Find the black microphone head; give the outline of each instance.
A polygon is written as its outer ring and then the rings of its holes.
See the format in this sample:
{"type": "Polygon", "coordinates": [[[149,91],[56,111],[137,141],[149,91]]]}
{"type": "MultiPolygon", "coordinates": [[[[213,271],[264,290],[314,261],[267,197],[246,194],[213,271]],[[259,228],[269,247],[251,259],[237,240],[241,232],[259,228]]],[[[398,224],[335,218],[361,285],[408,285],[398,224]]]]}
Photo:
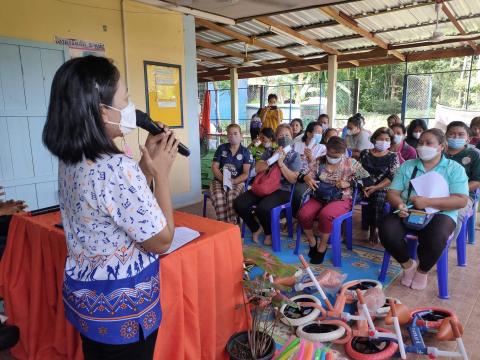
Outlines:
{"type": "Polygon", "coordinates": [[[143,128],[141,129],[146,129],[146,125],[150,122],[148,114],[140,110],[136,109],[136,124],[137,126],[143,128]]]}

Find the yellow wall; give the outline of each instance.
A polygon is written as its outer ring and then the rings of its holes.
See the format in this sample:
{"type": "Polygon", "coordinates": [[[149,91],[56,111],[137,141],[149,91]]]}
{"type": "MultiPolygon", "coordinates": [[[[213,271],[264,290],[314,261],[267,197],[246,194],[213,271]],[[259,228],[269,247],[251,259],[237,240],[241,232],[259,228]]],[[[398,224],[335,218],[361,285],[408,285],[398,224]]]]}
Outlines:
{"type": "MultiPolygon", "coordinates": [[[[123,75],[124,69],[121,11],[121,0],[0,0],[0,36],[19,39],[53,43],[55,36],[102,42],[106,49],[106,56],[112,59],[123,75]]],[[[183,31],[183,15],[165,10],[157,9],[126,0],[125,5],[127,52],[129,91],[134,102],[139,109],[146,110],[143,65],[144,60],[156,61],[182,65],[182,80],[185,94],[183,31]]],[[[184,193],[190,190],[188,161],[179,155],[172,171],[171,181],[173,193],[184,193]]],[[[138,160],[138,139],[143,143],[146,136],[144,130],[128,136],[127,140],[138,160]]],[[[196,126],[196,119],[192,125],[184,118],[185,128],[176,130],[177,137],[188,146],[187,126],[196,126]]],[[[184,109],[186,99],[183,94],[184,109]]]]}

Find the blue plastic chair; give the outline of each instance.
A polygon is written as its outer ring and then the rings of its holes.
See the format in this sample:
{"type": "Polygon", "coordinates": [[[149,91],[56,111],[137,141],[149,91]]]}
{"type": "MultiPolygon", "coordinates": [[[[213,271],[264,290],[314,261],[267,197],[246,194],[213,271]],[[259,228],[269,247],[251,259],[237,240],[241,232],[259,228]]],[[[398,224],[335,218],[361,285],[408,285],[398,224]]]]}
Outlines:
{"type": "Polygon", "coordinates": [[[476,221],[477,211],[480,194],[480,189],[477,189],[475,193],[474,202],[474,203],[471,216],[469,216],[467,224],[468,239],[468,243],[471,244],[475,244],[475,231],[476,221]]]}
{"type": "MultiPolygon", "coordinates": [[[[271,219],[271,226],[272,248],[274,252],[281,252],[280,226],[280,218],[283,211],[285,211],[285,214],[287,222],[288,234],[289,238],[293,238],[293,221],[292,204],[292,200],[294,192],[295,185],[292,185],[290,194],[290,198],[288,202],[273,208],[270,213],[271,219]]],[[[241,233],[242,238],[244,238],[245,234],[246,227],[245,222],[242,222],[241,233]]],[[[252,206],[252,212],[255,208],[255,206],[252,206]]]]}
{"type": "MultiPolygon", "coordinates": [[[[356,203],[358,192],[358,188],[355,188],[352,200],[352,206],[350,211],[336,218],[333,222],[333,228],[331,233],[329,239],[332,249],[332,262],[335,267],[341,267],[341,239],[342,225],[345,220],[346,226],[346,245],[348,250],[352,250],[353,246],[352,244],[353,236],[353,211],[356,203]]],[[[294,250],[294,254],[298,256],[302,231],[301,226],[298,222],[297,224],[296,239],[296,245],[294,250]]]]}
{"type": "MultiPolygon", "coordinates": [[[[448,253],[452,236],[450,236],[440,258],[437,263],[437,279],[439,291],[439,298],[444,299],[449,299],[448,284],[448,253]]],[[[409,255],[411,259],[417,259],[417,251],[418,239],[416,235],[411,234],[407,234],[405,238],[408,247],[409,255]]],[[[385,282],[387,272],[390,261],[391,255],[385,250],[382,264],[380,273],[378,279],[381,283],[385,282]]]]}

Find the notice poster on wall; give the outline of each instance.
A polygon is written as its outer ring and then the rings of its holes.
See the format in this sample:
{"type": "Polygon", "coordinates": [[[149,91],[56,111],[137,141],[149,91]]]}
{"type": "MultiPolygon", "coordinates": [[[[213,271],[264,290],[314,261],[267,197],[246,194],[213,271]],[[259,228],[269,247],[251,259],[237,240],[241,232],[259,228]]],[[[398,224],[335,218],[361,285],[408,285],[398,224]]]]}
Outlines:
{"type": "Polygon", "coordinates": [[[183,127],[182,85],[181,80],[181,65],[167,64],[155,62],[144,61],[145,85],[147,112],[154,121],[162,122],[172,128],[176,128],[183,127]]]}
{"type": "Polygon", "coordinates": [[[471,119],[477,116],[480,116],[480,111],[476,110],[469,110],[453,108],[441,105],[437,105],[435,113],[435,122],[434,127],[445,131],[448,124],[453,121],[461,121],[466,124],[470,124],[471,119]]]}
{"type": "Polygon", "coordinates": [[[64,38],[55,36],[55,43],[69,47],[69,53],[71,58],[81,57],[89,55],[92,55],[101,57],[105,57],[105,46],[103,43],[85,40],[64,38]]]}

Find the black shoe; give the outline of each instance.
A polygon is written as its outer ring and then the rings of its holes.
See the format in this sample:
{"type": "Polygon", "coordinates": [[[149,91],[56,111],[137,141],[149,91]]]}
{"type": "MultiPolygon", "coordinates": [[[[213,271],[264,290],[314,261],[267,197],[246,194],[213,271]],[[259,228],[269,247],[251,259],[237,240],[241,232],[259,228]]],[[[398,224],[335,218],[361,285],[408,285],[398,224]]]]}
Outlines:
{"type": "Polygon", "coordinates": [[[327,250],[326,250],[323,252],[316,251],[311,258],[310,261],[311,264],[322,264],[324,260],[327,250]]]}
{"type": "Polygon", "coordinates": [[[310,248],[308,254],[308,255],[311,259],[317,251],[316,249],[316,245],[314,246],[310,246],[310,248]]]}

